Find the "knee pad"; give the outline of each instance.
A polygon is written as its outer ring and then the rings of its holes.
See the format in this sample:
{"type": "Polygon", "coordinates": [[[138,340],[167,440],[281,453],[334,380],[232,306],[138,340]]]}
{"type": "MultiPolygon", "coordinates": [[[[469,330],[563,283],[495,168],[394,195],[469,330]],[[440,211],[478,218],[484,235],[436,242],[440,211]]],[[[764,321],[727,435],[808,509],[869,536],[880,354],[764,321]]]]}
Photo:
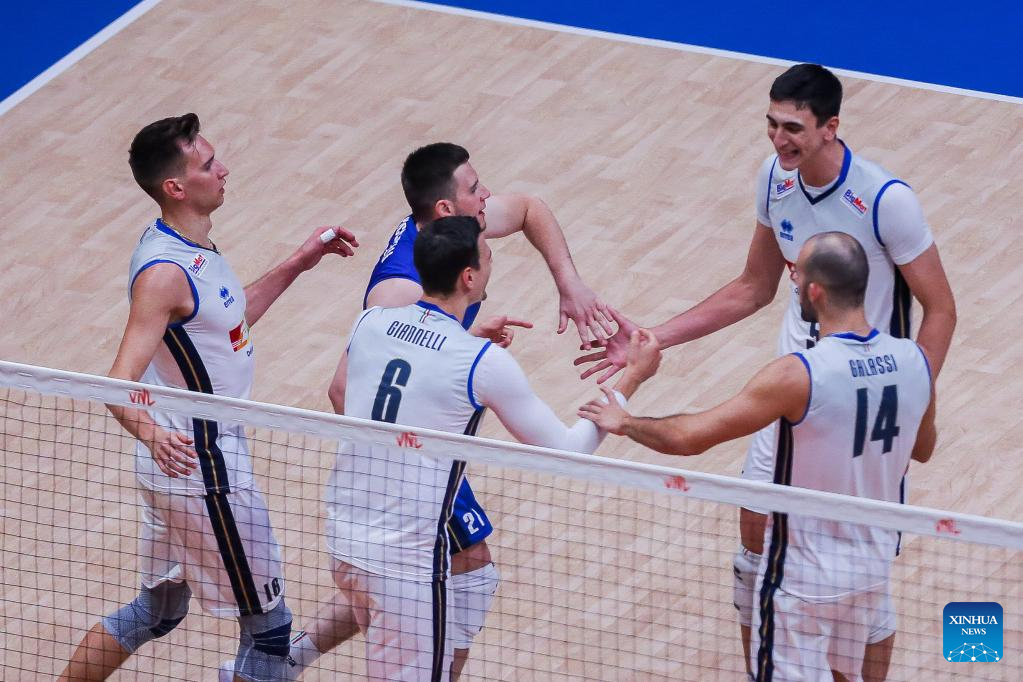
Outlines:
{"type": "Polygon", "coordinates": [[[274,608],[267,612],[239,617],[240,633],[240,642],[235,664],[235,674],[243,679],[253,682],[274,682],[287,679],[288,659],[292,626],[292,614],[282,598],[274,608]]]}
{"type": "Polygon", "coordinates": [[[753,606],[755,601],[754,594],[758,568],[761,560],[761,556],[752,552],[741,545],[733,560],[734,584],[733,603],[738,612],[738,620],[740,625],[751,628],[753,606]]]}
{"type": "Polygon", "coordinates": [[[500,574],[493,563],[489,563],[485,566],[464,574],[452,575],[449,581],[452,597],[452,621],[450,625],[449,635],[455,649],[469,649],[474,639],[481,631],[494,599],[500,579],[500,574]]]}
{"type": "Polygon", "coordinates": [[[179,624],[187,614],[191,591],[186,583],[166,581],[153,588],[142,586],[139,595],[130,603],[112,614],[105,616],[102,621],[104,629],[117,640],[120,646],[128,653],[134,653],[140,646],[153,639],[165,636],[179,624]]]}

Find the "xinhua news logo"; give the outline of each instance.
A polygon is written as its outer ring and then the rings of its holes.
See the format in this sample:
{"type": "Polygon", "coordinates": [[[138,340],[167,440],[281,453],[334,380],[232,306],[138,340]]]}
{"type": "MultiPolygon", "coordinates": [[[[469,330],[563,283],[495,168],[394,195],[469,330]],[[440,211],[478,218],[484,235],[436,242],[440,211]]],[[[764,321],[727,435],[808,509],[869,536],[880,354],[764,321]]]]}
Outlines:
{"type": "Polygon", "coordinates": [[[943,647],[946,660],[952,662],[993,662],[1000,661],[1003,655],[1003,610],[1000,604],[993,602],[950,602],[945,607],[943,613],[943,647]]]}

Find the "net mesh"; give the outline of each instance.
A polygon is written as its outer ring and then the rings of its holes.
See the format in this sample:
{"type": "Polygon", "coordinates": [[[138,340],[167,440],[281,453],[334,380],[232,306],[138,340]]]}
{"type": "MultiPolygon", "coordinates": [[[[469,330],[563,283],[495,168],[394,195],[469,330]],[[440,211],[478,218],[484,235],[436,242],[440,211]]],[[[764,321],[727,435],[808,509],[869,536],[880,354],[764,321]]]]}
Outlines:
{"type": "MultiPolygon", "coordinates": [[[[482,440],[486,447],[464,449],[474,490],[497,530],[487,539],[502,579],[486,623],[471,650],[462,680],[737,680],[746,674],[733,601],[733,564],[738,534],[736,497],[777,509],[776,491],[718,477],[620,462],[609,468],[601,458],[571,458],[482,440]],[[711,499],[715,486],[733,486],[734,493],[711,499]]],[[[0,414],[4,597],[0,680],[52,679],[62,671],[84,633],[104,615],[131,601],[139,592],[139,492],[133,469],[135,442],[92,395],[126,404],[127,391],[117,387],[68,390],[78,380],[66,378],[57,396],[43,383],[34,389],[0,375],[0,414]]],[[[892,566],[890,587],[898,628],[887,679],[1020,679],[1020,527],[1010,524],[906,507],[901,554],[892,566]],[[999,602],[1006,659],[984,664],[949,662],[973,654],[980,638],[964,638],[965,650],[946,649],[943,610],[948,602],[999,602]]],[[[258,486],[263,491],[283,561],[287,602],[301,630],[337,592],[324,539],[324,490],[337,457],[338,438],[374,440],[371,426],[310,413],[288,420],[250,403],[248,434],[258,486]]],[[[216,669],[238,649],[238,623],[206,614],[194,600],[188,617],[168,635],[142,646],[113,679],[216,679],[216,669]]],[[[363,635],[357,635],[311,665],[301,680],[363,679],[367,672],[363,635]]],[[[892,515],[845,499],[841,519],[892,526],[892,515]]],[[[803,638],[803,661],[814,656],[803,638]]]]}

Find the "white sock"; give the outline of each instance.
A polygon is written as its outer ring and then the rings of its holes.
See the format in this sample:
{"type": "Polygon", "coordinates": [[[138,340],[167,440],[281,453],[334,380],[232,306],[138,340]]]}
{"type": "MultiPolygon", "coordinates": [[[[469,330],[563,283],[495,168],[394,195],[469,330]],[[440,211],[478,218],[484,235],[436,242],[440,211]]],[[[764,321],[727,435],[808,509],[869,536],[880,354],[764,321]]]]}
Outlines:
{"type": "Polygon", "coordinates": [[[288,658],[288,681],[298,680],[301,674],[323,654],[316,648],[311,639],[305,631],[298,631],[293,636],[290,643],[290,650],[288,658]]]}

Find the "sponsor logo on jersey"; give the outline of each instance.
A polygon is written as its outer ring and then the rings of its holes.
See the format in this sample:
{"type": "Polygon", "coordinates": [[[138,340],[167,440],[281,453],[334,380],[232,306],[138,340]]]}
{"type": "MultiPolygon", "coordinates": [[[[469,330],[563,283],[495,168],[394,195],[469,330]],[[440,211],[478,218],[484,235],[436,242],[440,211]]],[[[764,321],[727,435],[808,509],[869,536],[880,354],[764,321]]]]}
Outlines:
{"type": "Polygon", "coordinates": [[[417,449],[422,448],[422,443],[418,438],[416,434],[412,432],[403,432],[397,436],[396,440],[398,447],[413,448],[417,449]]]}
{"type": "Polygon", "coordinates": [[[1003,608],[998,602],[950,602],[944,607],[942,616],[943,634],[943,657],[950,662],[997,662],[1003,658],[1003,608]]]}
{"type": "Polygon", "coordinates": [[[794,227],[790,220],[784,218],[781,223],[781,228],[778,233],[780,239],[784,239],[789,241],[793,241],[793,231],[794,227]]]}
{"type": "Polygon", "coordinates": [[[670,476],[665,479],[665,487],[669,489],[679,490],[685,492],[690,489],[684,476],[678,475],[670,476]]]}
{"type": "Polygon", "coordinates": [[[869,207],[863,202],[861,198],[854,193],[851,189],[847,189],[842,196],[842,200],[857,214],[862,216],[868,211],[869,207]]]}
{"type": "Polygon", "coordinates": [[[193,274],[197,276],[201,275],[208,265],[208,261],[203,254],[197,253],[193,259],[191,264],[188,269],[193,274]]]}
{"type": "Polygon", "coordinates": [[[151,396],[149,390],[145,389],[133,390],[129,392],[129,398],[131,403],[134,404],[146,406],[150,406],[155,405],[155,401],[151,396]]]}
{"type": "Polygon", "coordinates": [[[220,297],[223,301],[224,308],[227,308],[235,302],[235,299],[230,293],[226,286],[221,286],[219,293],[220,297]]]}
{"type": "Polygon", "coordinates": [[[782,196],[793,190],[796,185],[795,178],[790,177],[779,183],[775,183],[776,197],[782,196]]]}
{"type": "Polygon", "coordinates": [[[238,326],[229,331],[229,335],[233,351],[237,352],[249,344],[249,328],[245,319],[243,319],[238,326]]]}

